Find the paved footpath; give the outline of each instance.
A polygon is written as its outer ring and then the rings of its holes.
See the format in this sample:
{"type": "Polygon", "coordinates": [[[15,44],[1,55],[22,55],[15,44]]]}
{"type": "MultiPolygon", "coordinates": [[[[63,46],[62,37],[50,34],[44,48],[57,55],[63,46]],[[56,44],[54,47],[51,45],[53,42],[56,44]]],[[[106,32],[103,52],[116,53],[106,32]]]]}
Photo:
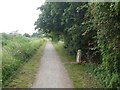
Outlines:
{"type": "Polygon", "coordinates": [[[46,45],[45,49],[43,53],[43,55],[41,59],[40,67],[37,74],[35,82],[33,84],[32,88],[72,88],[73,86],[71,81],[70,80],[66,70],[61,61],[58,54],[57,53],[52,44],[49,40],[46,45]]]}

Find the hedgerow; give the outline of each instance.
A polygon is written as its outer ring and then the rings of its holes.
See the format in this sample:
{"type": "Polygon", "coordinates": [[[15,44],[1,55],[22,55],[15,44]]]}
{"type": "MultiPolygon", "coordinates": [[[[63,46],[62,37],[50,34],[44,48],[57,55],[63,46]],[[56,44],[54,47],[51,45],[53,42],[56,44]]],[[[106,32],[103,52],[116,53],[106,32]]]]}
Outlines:
{"type": "Polygon", "coordinates": [[[39,8],[38,9],[42,12],[39,16],[39,17],[35,23],[36,27],[39,31],[43,31],[47,36],[49,34],[53,39],[54,40],[60,40],[60,39],[64,41],[64,46],[68,52],[72,55],[76,55],[77,50],[80,49],[82,50],[82,60],[86,60],[84,61],[99,63],[98,68],[94,69],[97,76],[100,80],[104,87],[115,88],[120,88],[120,2],[98,2],[94,3],[90,2],[76,2],[78,3],[68,2],[61,3],[53,2],[46,2],[44,5],[39,8]]]}

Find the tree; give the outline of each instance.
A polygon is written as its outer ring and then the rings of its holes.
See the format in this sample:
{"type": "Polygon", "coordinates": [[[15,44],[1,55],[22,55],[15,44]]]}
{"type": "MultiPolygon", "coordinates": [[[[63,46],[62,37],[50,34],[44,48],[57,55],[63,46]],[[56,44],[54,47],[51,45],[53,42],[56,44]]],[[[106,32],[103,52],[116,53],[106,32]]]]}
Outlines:
{"type": "Polygon", "coordinates": [[[27,33],[23,33],[25,34],[22,36],[29,37],[31,36],[27,33]]]}
{"type": "Polygon", "coordinates": [[[76,55],[76,51],[79,49],[83,50],[82,51],[82,58],[87,61],[94,62],[101,64],[100,67],[99,67],[95,70],[98,76],[101,80],[101,83],[106,87],[115,87],[120,88],[120,80],[119,82],[120,76],[120,21],[119,23],[120,17],[120,2],[98,3],[79,2],[75,3],[68,2],[60,3],[51,3],[49,2],[39,8],[42,12],[39,16],[39,17],[35,23],[36,27],[39,31],[42,30],[46,35],[50,35],[53,39],[54,40],[59,40],[62,38],[64,41],[64,46],[71,55],[76,55]]]}

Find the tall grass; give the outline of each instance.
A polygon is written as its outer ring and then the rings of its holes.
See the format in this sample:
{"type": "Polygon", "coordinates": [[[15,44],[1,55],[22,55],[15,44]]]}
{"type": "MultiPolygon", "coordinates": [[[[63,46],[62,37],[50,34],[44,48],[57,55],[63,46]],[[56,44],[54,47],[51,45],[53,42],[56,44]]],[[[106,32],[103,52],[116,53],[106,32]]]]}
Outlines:
{"type": "Polygon", "coordinates": [[[2,80],[3,86],[4,86],[6,82],[12,78],[13,78],[14,75],[25,62],[27,62],[36,51],[39,48],[42,43],[41,44],[42,40],[41,39],[35,38],[29,38],[21,36],[14,36],[12,35],[2,34],[2,80]]]}

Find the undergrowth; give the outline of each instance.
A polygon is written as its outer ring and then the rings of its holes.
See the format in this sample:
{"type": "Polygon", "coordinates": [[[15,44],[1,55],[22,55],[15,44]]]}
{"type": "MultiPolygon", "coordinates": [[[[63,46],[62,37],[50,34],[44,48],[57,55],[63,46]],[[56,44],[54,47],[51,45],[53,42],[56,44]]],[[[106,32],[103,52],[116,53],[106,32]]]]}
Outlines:
{"type": "Polygon", "coordinates": [[[36,38],[31,38],[25,37],[18,35],[15,36],[13,35],[2,33],[2,52],[0,53],[2,57],[2,85],[5,86],[7,85],[8,81],[10,81],[13,77],[14,79],[14,75],[18,72],[16,71],[19,71],[19,68],[23,66],[21,65],[25,65],[23,64],[29,61],[29,60],[34,54],[37,50],[42,44],[40,39],[36,38]]]}
{"type": "Polygon", "coordinates": [[[58,43],[53,42],[53,44],[61,58],[63,63],[65,66],[68,72],[70,77],[73,82],[74,87],[77,88],[100,88],[103,86],[98,82],[100,81],[96,80],[96,77],[94,73],[94,70],[97,66],[93,64],[90,63],[78,64],[75,63],[75,58],[74,56],[70,56],[64,47],[62,42],[58,42],[58,43]]]}

